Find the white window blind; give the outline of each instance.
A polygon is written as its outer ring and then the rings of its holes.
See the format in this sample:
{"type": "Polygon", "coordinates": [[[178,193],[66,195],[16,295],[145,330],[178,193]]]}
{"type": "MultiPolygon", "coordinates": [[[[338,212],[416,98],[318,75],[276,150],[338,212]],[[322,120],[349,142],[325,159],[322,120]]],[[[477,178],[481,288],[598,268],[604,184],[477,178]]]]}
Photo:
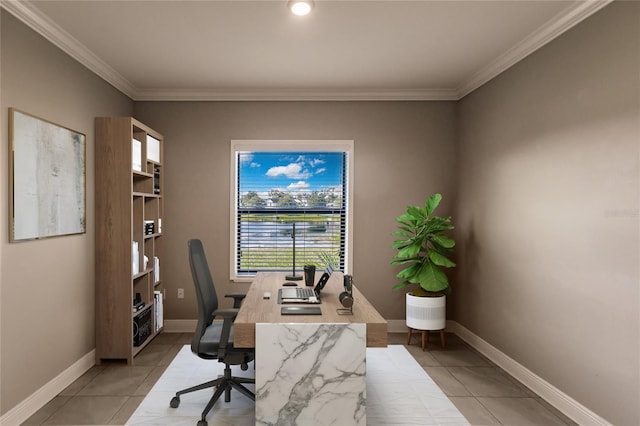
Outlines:
{"type": "Polygon", "coordinates": [[[245,146],[238,143],[232,145],[235,174],[235,187],[233,204],[233,235],[232,278],[239,279],[252,276],[259,271],[290,271],[294,268],[300,272],[305,264],[313,264],[322,270],[330,263],[335,269],[345,271],[349,260],[349,175],[352,145],[341,143],[273,143],[257,141],[245,146]]]}

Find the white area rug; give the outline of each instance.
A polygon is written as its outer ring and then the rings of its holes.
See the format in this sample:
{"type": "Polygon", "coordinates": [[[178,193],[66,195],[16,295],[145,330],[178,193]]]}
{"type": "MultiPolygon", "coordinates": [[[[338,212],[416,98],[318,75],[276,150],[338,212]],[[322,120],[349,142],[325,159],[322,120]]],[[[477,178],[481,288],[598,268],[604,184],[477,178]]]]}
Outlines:
{"type": "MultiPolygon", "coordinates": [[[[463,416],[402,345],[393,345],[386,348],[367,348],[366,358],[367,384],[367,425],[470,425],[463,416]]],[[[182,395],[180,406],[174,410],[168,406],[176,391],[216,378],[223,373],[223,364],[213,361],[202,360],[191,353],[189,346],[184,346],[129,420],[126,426],[141,425],[183,425],[194,426],[200,418],[202,411],[212,394],[210,389],[182,395]]],[[[221,397],[207,417],[209,426],[228,425],[255,425],[254,402],[233,390],[229,404],[221,397]]],[[[245,373],[238,367],[233,368],[233,375],[254,377],[253,362],[245,373]]],[[[253,385],[247,385],[253,391],[253,385]]]]}

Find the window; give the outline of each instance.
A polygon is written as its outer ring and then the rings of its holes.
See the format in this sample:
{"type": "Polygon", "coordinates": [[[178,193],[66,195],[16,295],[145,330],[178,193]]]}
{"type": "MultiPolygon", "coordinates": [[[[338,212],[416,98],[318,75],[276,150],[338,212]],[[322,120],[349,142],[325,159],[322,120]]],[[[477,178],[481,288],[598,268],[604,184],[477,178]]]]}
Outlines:
{"type": "Polygon", "coordinates": [[[329,262],[336,270],[349,271],[351,257],[350,248],[350,180],[353,158],[353,141],[231,141],[233,189],[231,202],[232,234],[231,278],[235,280],[252,277],[259,271],[292,271],[294,260],[296,273],[300,274],[305,264],[315,264],[321,271],[329,262]]]}

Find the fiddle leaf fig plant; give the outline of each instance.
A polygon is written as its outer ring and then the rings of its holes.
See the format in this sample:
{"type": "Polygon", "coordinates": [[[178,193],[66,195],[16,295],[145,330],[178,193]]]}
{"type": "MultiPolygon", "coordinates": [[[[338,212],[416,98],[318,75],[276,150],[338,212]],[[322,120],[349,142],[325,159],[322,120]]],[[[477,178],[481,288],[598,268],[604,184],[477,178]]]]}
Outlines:
{"type": "Polygon", "coordinates": [[[454,267],[457,265],[446,256],[452,255],[455,241],[443,233],[455,228],[450,224],[451,217],[441,217],[433,215],[443,196],[437,193],[430,196],[423,207],[409,205],[405,213],[396,218],[399,230],[392,233],[400,239],[395,240],[392,247],[398,250],[390,264],[406,266],[397,275],[401,282],[393,286],[394,290],[403,288],[410,285],[417,284],[420,288],[412,293],[417,296],[427,296],[434,293],[441,294],[448,294],[451,290],[448,279],[442,268],[454,267]]]}

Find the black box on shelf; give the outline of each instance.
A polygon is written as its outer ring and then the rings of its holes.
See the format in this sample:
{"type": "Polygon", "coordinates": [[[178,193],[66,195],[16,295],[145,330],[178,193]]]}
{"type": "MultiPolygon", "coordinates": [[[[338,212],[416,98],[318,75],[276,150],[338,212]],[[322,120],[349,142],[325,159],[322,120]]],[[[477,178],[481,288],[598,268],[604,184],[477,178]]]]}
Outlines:
{"type": "Polygon", "coordinates": [[[145,307],[145,303],[141,301],[133,304],[133,311],[134,313],[139,311],[143,309],[145,307]]]}
{"type": "Polygon", "coordinates": [[[159,168],[155,167],[154,168],[154,194],[160,194],[160,172],[159,168]]]}
{"type": "Polygon", "coordinates": [[[133,342],[134,346],[139,346],[151,335],[152,331],[152,307],[150,304],[143,312],[133,318],[133,342]]]}
{"type": "Polygon", "coordinates": [[[155,230],[155,225],[154,221],[150,220],[146,220],[145,222],[144,220],[144,227],[145,235],[150,235],[154,234],[155,230]]]}

